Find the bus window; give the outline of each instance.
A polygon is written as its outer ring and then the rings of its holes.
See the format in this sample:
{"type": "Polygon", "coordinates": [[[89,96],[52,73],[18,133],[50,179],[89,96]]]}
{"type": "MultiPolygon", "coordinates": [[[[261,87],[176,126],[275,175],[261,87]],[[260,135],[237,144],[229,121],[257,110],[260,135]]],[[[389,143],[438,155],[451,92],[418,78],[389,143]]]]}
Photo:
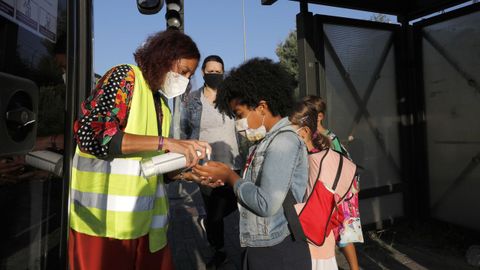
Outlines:
{"type": "MultiPolygon", "coordinates": [[[[22,124],[34,125],[36,133],[32,145],[23,150],[20,137],[13,144],[5,145],[8,140],[0,140],[0,214],[2,221],[0,225],[0,269],[57,269],[59,264],[60,223],[62,216],[62,173],[64,120],[66,87],[64,81],[66,69],[66,10],[67,0],[20,1],[6,0],[0,2],[0,74],[20,81],[31,82],[37,92],[31,95],[38,97],[33,100],[35,109],[35,122],[22,124]],[[15,153],[5,151],[7,149],[16,149],[15,153]]],[[[0,91],[2,95],[0,102],[0,111],[6,112],[4,97],[15,89],[2,84],[0,91]]],[[[4,130],[0,130],[0,136],[13,136],[4,130]]],[[[0,120],[5,121],[5,117],[0,117],[0,120]]]]}

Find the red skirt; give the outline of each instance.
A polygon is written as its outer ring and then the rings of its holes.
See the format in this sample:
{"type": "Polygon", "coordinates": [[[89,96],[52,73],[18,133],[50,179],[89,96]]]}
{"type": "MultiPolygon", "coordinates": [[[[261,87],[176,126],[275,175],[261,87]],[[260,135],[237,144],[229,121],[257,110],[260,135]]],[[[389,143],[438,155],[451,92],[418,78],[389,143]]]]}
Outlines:
{"type": "Polygon", "coordinates": [[[149,250],[149,240],[148,235],[136,239],[128,240],[122,240],[103,237],[96,237],[80,233],[70,229],[69,234],[69,262],[71,270],[103,270],[107,269],[124,270],[151,270],[174,270],[171,252],[168,244],[162,249],[152,254],[149,250]]]}

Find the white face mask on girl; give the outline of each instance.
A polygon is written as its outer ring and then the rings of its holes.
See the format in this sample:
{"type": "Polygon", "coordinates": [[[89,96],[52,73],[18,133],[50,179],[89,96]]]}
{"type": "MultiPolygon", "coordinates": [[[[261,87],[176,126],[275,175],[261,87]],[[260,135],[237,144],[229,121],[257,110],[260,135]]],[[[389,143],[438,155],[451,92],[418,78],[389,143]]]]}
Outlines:
{"type": "Polygon", "coordinates": [[[300,127],[295,130],[295,132],[298,134],[296,135],[300,135],[299,132],[300,131],[306,127],[300,127]]]}
{"type": "Polygon", "coordinates": [[[189,81],[189,79],[177,73],[170,71],[166,74],[165,80],[162,87],[157,91],[159,91],[166,97],[170,99],[178,96],[182,94],[186,91],[189,81]]]}
{"type": "Polygon", "coordinates": [[[305,134],[302,134],[299,132],[303,130],[307,127],[300,127],[295,130],[295,131],[300,138],[305,141],[306,137],[305,134]]]}
{"type": "Polygon", "coordinates": [[[235,121],[236,130],[243,136],[245,136],[249,141],[253,142],[258,141],[262,139],[266,136],[266,129],[264,125],[264,116],[262,120],[262,124],[260,127],[253,129],[248,127],[248,122],[247,120],[250,113],[246,117],[235,121]]]}

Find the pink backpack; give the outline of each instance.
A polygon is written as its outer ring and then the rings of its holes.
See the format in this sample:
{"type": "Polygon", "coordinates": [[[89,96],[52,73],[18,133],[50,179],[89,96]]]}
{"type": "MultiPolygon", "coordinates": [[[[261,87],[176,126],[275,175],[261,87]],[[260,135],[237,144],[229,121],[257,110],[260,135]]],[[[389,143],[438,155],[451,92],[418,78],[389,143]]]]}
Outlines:
{"type": "MultiPolygon", "coordinates": [[[[315,154],[321,156],[319,167],[314,186],[305,203],[297,203],[290,188],[282,205],[291,232],[295,241],[303,241],[307,240],[318,246],[324,245],[325,239],[333,229],[341,224],[343,220],[343,214],[337,206],[344,200],[353,183],[357,176],[357,165],[344,155],[331,149],[327,149],[315,154]]],[[[273,136],[286,132],[295,132],[291,130],[281,130],[273,136]]],[[[273,137],[270,142],[273,141],[273,137]]]]}
{"type": "Polygon", "coordinates": [[[318,246],[322,246],[326,238],[334,228],[340,225],[343,221],[343,214],[337,206],[344,200],[356,177],[357,167],[354,163],[342,154],[330,149],[327,149],[315,154],[321,156],[318,171],[316,174],[315,182],[312,191],[307,196],[306,203],[297,205],[296,208],[302,208],[298,214],[301,226],[306,238],[312,243],[318,246]]]}

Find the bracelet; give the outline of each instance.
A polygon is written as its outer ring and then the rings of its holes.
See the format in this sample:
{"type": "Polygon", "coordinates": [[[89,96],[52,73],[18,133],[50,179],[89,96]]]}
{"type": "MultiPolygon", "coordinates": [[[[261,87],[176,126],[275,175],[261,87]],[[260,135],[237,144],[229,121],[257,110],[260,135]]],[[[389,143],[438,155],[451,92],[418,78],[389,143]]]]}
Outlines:
{"type": "Polygon", "coordinates": [[[157,149],[157,151],[159,151],[163,150],[164,141],[164,137],[163,136],[159,136],[158,144],[157,149]]]}

